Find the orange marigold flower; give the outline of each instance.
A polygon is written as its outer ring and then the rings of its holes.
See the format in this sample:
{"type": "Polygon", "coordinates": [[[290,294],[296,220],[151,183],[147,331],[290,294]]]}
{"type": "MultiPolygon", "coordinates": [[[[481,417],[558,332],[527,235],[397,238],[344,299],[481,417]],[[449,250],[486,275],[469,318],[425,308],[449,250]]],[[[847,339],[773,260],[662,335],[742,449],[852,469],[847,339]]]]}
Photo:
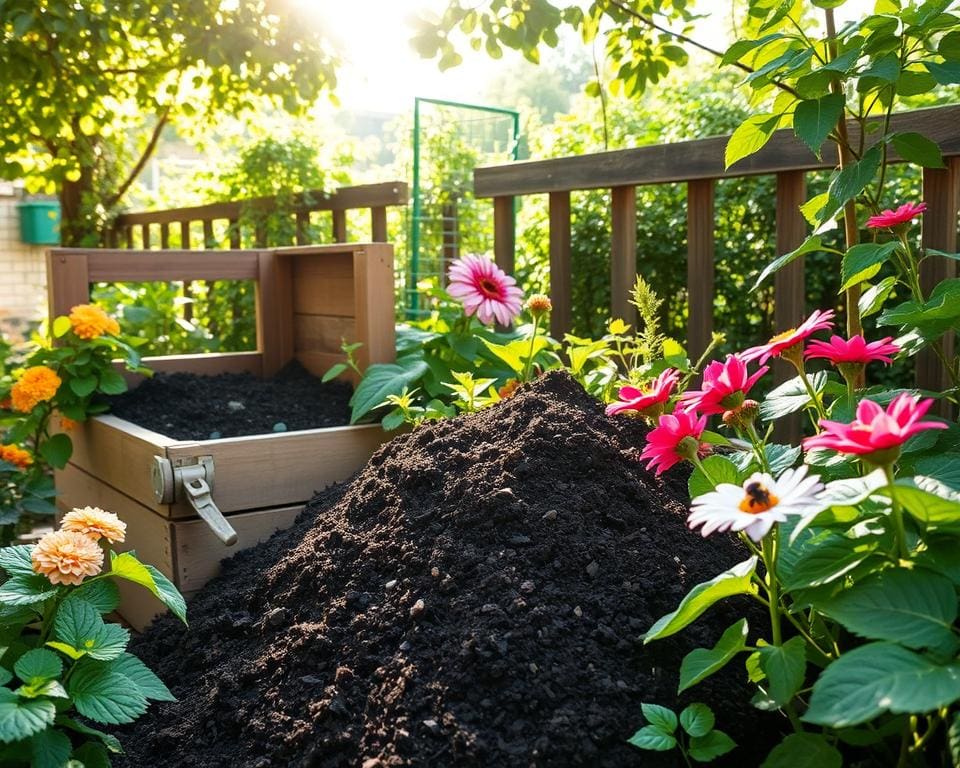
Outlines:
{"type": "Polygon", "coordinates": [[[516,379],[512,379],[498,389],[498,393],[501,399],[505,399],[514,395],[520,384],[520,382],[516,379]]]}
{"type": "Polygon", "coordinates": [[[35,546],[31,555],[33,570],[37,573],[45,575],[54,584],[80,585],[85,577],[97,575],[102,569],[104,558],[104,552],[93,539],[81,533],[67,530],[60,530],[46,534],[35,546]]]}
{"type": "Polygon", "coordinates": [[[126,524],[119,519],[116,514],[94,507],[86,507],[82,508],[75,508],[64,516],[61,522],[61,529],[65,531],[71,531],[83,534],[98,542],[100,538],[106,538],[111,544],[123,542],[125,538],[126,524]]]}
{"type": "Polygon", "coordinates": [[[50,400],[54,397],[62,382],[59,376],[51,368],[44,366],[35,366],[27,369],[11,389],[11,401],[14,409],[24,413],[30,412],[38,403],[50,400]]]}
{"type": "Polygon", "coordinates": [[[73,307],[69,315],[69,319],[74,332],[81,339],[93,339],[106,334],[116,336],[120,334],[120,329],[116,320],[112,318],[100,307],[92,304],[82,304],[73,307]]]}
{"type": "Polygon", "coordinates": [[[28,451],[13,444],[0,445],[0,460],[10,463],[22,469],[24,469],[33,463],[33,459],[31,455],[28,451]]]}
{"type": "Polygon", "coordinates": [[[79,422],[61,414],[59,417],[59,423],[60,427],[63,432],[73,432],[78,426],[79,422]]]}

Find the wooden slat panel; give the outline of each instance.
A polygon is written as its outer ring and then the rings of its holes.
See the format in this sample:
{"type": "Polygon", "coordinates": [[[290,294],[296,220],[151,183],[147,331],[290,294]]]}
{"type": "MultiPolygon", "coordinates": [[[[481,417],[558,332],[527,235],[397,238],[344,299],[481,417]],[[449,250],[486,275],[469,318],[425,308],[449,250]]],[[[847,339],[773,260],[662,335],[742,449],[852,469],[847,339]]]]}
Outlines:
{"type": "Polygon", "coordinates": [[[128,225],[125,229],[125,233],[126,249],[134,249],[133,232],[133,227],[128,225]]]}
{"type": "Polygon", "coordinates": [[[144,223],[141,227],[141,235],[142,247],[145,251],[150,249],[150,226],[148,223],[144,223]]]}
{"type": "Polygon", "coordinates": [[[549,242],[550,264],[550,293],[552,305],[550,320],[551,335],[559,339],[570,330],[572,325],[571,250],[571,213],[569,192],[550,193],[549,200],[549,242]]]}
{"type": "Polygon", "coordinates": [[[292,294],[291,273],[289,259],[264,250],[259,257],[259,278],[257,286],[257,297],[258,347],[263,356],[262,375],[266,379],[274,376],[293,358],[292,335],[292,294]]]}
{"type": "MultiPolygon", "coordinates": [[[[186,372],[201,375],[215,375],[221,373],[250,373],[259,377],[262,373],[262,355],[258,350],[247,352],[216,353],[187,355],[175,355],[159,357],[147,357],[143,359],[143,364],[155,372],[186,372]]],[[[130,381],[138,382],[143,379],[135,374],[130,374],[130,381]]],[[[120,373],[126,373],[121,369],[120,373]]]]}
{"type": "Polygon", "coordinates": [[[169,223],[165,223],[160,225],[160,235],[161,239],[160,244],[161,249],[165,250],[169,249],[170,245],[169,243],[170,227],[169,223]]]}
{"type": "MultiPolygon", "coordinates": [[[[344,355],[339,351],[335,353],[331,352],[309,351],[297,350],[294,355],[296,359],[308,372],[317,377],[322,377],[333,365],[344,362],[344,355]]],[[[359,377],[351,371],[347,371],[341,376],[356,386],[359,381],[359,377]]]]}
{"type": "Polygon", "coordinates": [[[387,242],[388,238],[387,221],[387,209],[383,206],[376,206],[371,208],[371,224],[372,240],[375,242],[387,242]]]}
{"type": "Polygon", "coordinates": [[[206,219],[202,221],[203,231],[203,244],[204,249],[214,249],[218,247],[214,237],[213,226],[213,221],[210,219],[206,219]]]}
{"type": "Polygon", "coordinates": [[[311,255],[307,253],[292,254],[293,274],[293,312],[297,314],[320,314],[352,317],[355,313],[353,261],[352,251],[342,251],[311,255]]]}
{"type": "Polygon", "coordinates": [[[181,244],[181,249],[186,250],[191,250],[191,241],[190,222],[185,220],[180,222],[181,244]]]}
{"type": "Polygon", "coordinates": [[[365,245],[362,250],[355,250],[353,260],[356,336],[364,345],[357,351],[357,360],[362,370],[372,363],[394,362],[396,353],[393,286],[394,274],[393,245],[376,243],[365,245]]]}
{"type": "Polygon", "coordinates": [[[352,342],[358,341],[357,328],[355,319],[351,317],[345,317],[314,315],[299,315],[293,315],[294,345],[294,354],[314,352],[324,352],[334,354],[340,354],[342,339],[352,342]]]}
{"type": "Polygon", "coordinates": [[[513,196],[499,196],[494,199],[494,241],[495,261],[507,274],[513,274],[514,270],[515,250],[515,231],[514,200],[513,196]]]}
{"type": "Polygon", "coordinates": [[[632,326],[635,322],[635,309],[629,302],[630,292],[634,285],[637,273],[636,262],[636,189],[632,186],[612,188],[611,204],[611,317],[622,319],[632,326]]]}
{"type": "Polygon", "coordinates": [[[49,317],[51,321],[58,316],[68,314],[72,306],[89,302],[91,280],[87,254],[63,249],[50,249],[46,253],[48,284],[48,305],[49,317]]]}
{"type": "Polygon", "coordinates": [[[238,219],[230,219],[228,222],[228,226],[230,247],[233,249],[240,249],[242,246],[242,236],[240,223],[238,219]]]}
{"type": "MultiPolygon", "coordinates": [[[[670,183],[702,179],[714,179],[777,173],[781,171],[833,169],[838,163],[834,144],[825,145],[822,159],[817,159],[805,144],[796,139],[791,129],[777,131],[764,148],[728,169],[724,168],[724,152],[728,137],[719,137],[586,155],[476,169],[474,173],[475,193],[478,198],[545,193],[567,190],[610,188],[617,186],[670,183]]],[[[911,111],[894,115],[891,124],[891,131],[917,131],[937,142],[946,156],[960,155],[960,134],[956,127],[960,120],[960,105],[911,111]]],[[[848,124],[851,143],[856,147],[860,134],[858,126],[852,122],[848,124]]],[[[872,132],[870,140],[875,141],[881,132],[872,132]]]]}
{"type": "MultiPolygon", "coordinates": [[[[922,218],[922,246],[953,253],[958,251],[958,209],[960,205],[960,158],[946,159],[946,169],[923,169],[923,191],[922,198],[931,208],[922,218]]],[[[919,387],[936,391],[943,391],[951,386],[951,378],[932,350],[924,350],[916,357],[916,380],[919,387]]],[[[939,281],[957,277],[957,265],[955,261],[934,256],[925,260],[920,267],[921,286],[926,296],[939,281]]],[[[943,351],[947,360],[952,360],[955,353],[955,336],[949,333],[943,340],[943,351]]],[[[938,406],[941,415],[949,416],[952,410],[946,401],[942,401],[938,406]]]]}
{"type": "Polygon", "coordinates": [[[689,311],[687,348],[690,358],[696,360],[709,345],[713,329],[714,275],[714,180],[689,181],[687,191],[687,212],[688,234],[687,279],[689,311]]]}
{"type": "Polygon", "coordinates": [[[258,254],[253,251],[216,251],[199,256],[194,252],[175,250],[161,252],[153,251],[132,254],[128,251],[65,249],[58,249],[58,253],[74,258],[73,253],[83,253],[87,259],[90,282],[185,280],[256,279],[259,271],[258,254]]]}
{"type": "Polygon", "coordinates": [[[348,235],[346,217],[346,212],[343,210],[334,210],[332,213],[332,234],[334,242],[339,243],[344,243],[348,242],[348,235]]]}

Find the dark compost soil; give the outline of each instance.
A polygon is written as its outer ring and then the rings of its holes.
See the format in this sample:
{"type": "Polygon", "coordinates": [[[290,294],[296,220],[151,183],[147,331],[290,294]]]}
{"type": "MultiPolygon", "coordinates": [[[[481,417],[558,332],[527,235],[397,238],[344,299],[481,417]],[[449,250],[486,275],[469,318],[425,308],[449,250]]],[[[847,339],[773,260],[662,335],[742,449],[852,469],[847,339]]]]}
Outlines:
{"type": "Polygon", "coordinates": [[[262,380],[250,374],[223,374],[208,376],[185,373],[157,374],[127,393],[110,399],[110,413],[177,440],[200,440],[345,425],[349,423],[352,388],[349,383],[337,380],[324,383],[295,362],[285,367],[274,379],[262,380]]]}
{"type": "MultiPolygon", "coordinates": [[[[644,646],[640,634],[675,606],[688,589],[746,558],[739,544],[721,536],[705,540],[686,529],[682,482],[666,486],[644,471],[636,459],[645,428],[633,419],[609,417],[568,375],[549,373],[508,400],[481,413],[422,427],[383,446],[351,483],[319,493],[293,528],[225,562],[223,572],[190,602],[188,632],[166,616],[134,643],[134,650],[169,684],[180,703],[156,705],[122,735],[129,756],[124,765],[185,768],[297,766],[376,768],[390,766],[676,766],[677,755],[639,751],[624,742],[641,723],[641,701],[677,706],[677,670],[688,649],[711,645],[743,611],[763,622],[748,603],[728,603],[712,609],[680,635],[644,646]]],[[[742,745],[725,762],[742,766],[757,765],[778,736],[779,718],[750,709],[742,662],[737,662],[681,697],[681,705],[700,699],[713,705],[719,725],[742,745]]]]}

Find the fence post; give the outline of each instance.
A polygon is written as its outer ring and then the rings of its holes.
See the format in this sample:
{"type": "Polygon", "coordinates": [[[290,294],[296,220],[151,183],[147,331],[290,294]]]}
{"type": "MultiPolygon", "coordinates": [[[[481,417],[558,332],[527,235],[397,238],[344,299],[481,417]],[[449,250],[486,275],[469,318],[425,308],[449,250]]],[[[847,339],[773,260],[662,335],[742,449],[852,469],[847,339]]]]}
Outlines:
{"type": "Polygon", "coordinates": [[[347,232],[346,215],[346,211],[342,209],[332,211],[332,234],[334,243],[346,243],[348,238],[347,232]]]}
{"type": "Polygon", "coordinates": [[[571,196],[569,191],[549,193],[549,228],[550,290],[552,309],[550,319],[552,336],[558,339],[571,330],[572,323],[571,252],[571,211],[570,204],[571,196]]]}
{"type": "Polygon", "coordinates": [[[181,249],[186,250],[191,250],[191,241],[190,222],[185,220],[180,222],[181,238],[181,249]]]}
{"type": "Polygon", "coordinates": [[[611,200],[611,315],[614,319],[619,318],[631,325],[636,323],[634,307],[629,303],[631,290],[635,284],[637,272],[636,239],[636,187],[631,185],[612,188],[611,200]]]}
{"type": "Polygon", "coordinates": [[[712,338],[713,326],[714,282],[714,211],[715,181],[710,179],[688,181],[687,188],[687,213],[688,235],[687,280],[689,311],[688,322],[688,356],[695,361],[707,348],[712,338]]]}
{"type": "Polygon", "coordinates": [[[373,242],[387,242],[387,216],[386,207],[382,206],[377,206],[370,209],[371,215],[371,222],[372,238],[373,242]]]}
{"type": "Polygon", "coordinates": [[[515,237],[514,196],[509,196],[494,197],[494,250],[495,260],[498,266],[510,275],[514,272],[515,262],[515,237]]]}

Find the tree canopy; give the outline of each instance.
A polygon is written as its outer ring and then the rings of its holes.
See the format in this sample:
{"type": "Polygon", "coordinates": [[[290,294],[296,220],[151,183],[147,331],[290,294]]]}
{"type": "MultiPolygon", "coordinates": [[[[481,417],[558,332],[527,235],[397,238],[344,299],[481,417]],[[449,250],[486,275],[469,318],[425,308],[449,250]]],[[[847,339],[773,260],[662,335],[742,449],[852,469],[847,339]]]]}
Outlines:
{"type": "Polygon", "coordinates": [[[25,180],[28,190],[59,194],[63,208],[63,241],[77,245],[95,233],[98,220],[110,214],[142,169],[166,126],[208,121],[222,112],[239,113],[269,98],[291,112],[313,102],[322,89],[335,85],[336,56],[319,28],[293,0],[114,0],[110,3],[63,0],[0,0],[0,173],[1,177],[25,180]]]}

